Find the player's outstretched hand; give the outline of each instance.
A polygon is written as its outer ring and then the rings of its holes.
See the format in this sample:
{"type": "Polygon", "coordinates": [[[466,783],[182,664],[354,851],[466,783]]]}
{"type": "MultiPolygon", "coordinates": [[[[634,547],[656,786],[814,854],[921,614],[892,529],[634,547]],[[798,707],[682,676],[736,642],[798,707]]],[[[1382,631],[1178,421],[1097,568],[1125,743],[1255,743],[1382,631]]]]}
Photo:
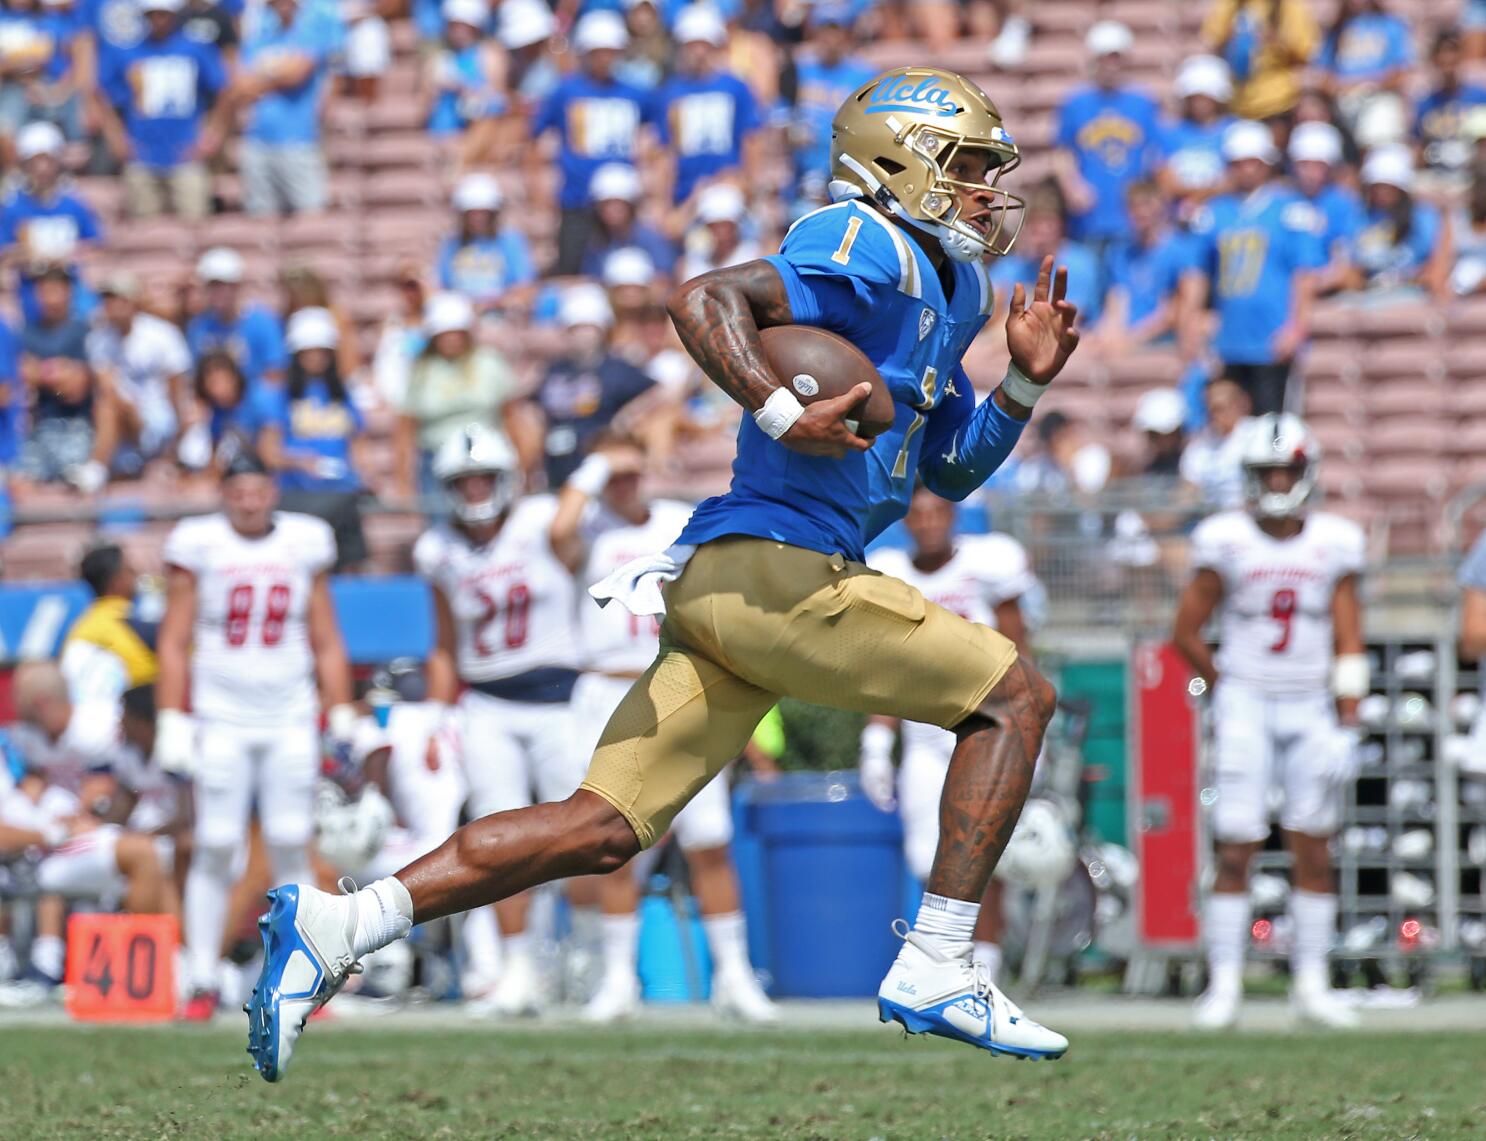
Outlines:
{"type": "Polygon", "coordinates": [[[856,434],[844,423],[853,407],[871,395],[872,385],[864,381],[838,396],[808,404],[801,415],[780,439],[781,443],[801,453],[839,458],[851,451],[863,451],[871,447],[872,441],[856,434]]]}
{"type": "Polygon", "coordinates": [[[1058,374],[1078,344],[1080,334],[1074,326],[1078,308],[1066,300],[1067,284],[1067,267],[1054,267],[1054,258],[1046,257],[1041,263],[1031,305],[1026,304],[1025,289],[1020,283],[1015,287],[1006,326],[1007,344],[1013,362],[1030,381],[1045,385],[1058,374]]]}

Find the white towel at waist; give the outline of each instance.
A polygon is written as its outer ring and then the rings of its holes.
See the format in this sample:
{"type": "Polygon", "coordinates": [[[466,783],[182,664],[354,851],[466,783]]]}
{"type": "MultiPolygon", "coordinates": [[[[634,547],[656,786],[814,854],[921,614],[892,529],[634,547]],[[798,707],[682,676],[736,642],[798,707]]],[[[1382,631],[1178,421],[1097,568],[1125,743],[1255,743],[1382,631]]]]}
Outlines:
{"type": "Polygon", "coordinates": [[[661,586],[678,578],[696,549],[692,545],[676,544],[664,551],[631,560],[588,588],[588,593],[602,606],[615,599],[633,614],[639,616],[664,615],[665,607],[661,586]]]}

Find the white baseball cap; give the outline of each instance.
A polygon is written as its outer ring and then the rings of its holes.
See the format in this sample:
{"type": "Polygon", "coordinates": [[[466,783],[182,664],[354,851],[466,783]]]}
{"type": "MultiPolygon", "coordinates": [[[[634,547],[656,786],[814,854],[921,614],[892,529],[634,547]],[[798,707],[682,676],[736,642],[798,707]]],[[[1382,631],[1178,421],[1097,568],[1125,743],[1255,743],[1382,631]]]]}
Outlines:
{"type": "Polygon", "coordinates": [[[1137,404],[1133,419],[1135,427],[1142,431],[1166,434],[1180,430],[1185,420],[1185,402],[1179,391],[1174,388],[1158,388],[1146,392],[1137,404]]]}
{"type": "Polygon", "coordinates": [[[439,292],[430,297],[425,307],[423,325],[425,334],[430,337],[453,331],[469,331],[473,328],[475,317],[474,309],[469,299],[462,294],[454,292],[439,292]]]}
{"type": "Polygon", "coordinates": [[[452,206],[460,212],[479,210],[498,211],[503,203],[503,196],[499,183],[492,175],[482,172],[473,172],[463,176],[455,185],[451,197],[452,206]]]}
{"type": "Polygon", "coordinates": [[[499,39],[508,50],[517,50],[540,42],[551,37],[556,29],[555,19],[550,8],[539,0],[506,0],[500,5],[499,39]]]}
{"type": "Polygon", "coordinates": [[[608,10],[597,10],[584,15],[577,23],[572,38],[573,47],[581,54],[596,50],[606,49],[622,51],[629,45],[629,36],[623,17],[616,12],[608,10]]]}
{"type": "Polygon", "coordinates": [[[1174,83],[1175,94],[1183,99],[1196,95],[1205,95],[1221,103],[1228,103],[1233,95],[1230,69],[1225,61],[1213,55],[1199,55],[1188,58],[1183,64],[1174,83]]]}
{"type": "Polygon", "coordinates": [[[641,194],[640,178],[634,167],[621,163],[606,163],[595,171],[590,180],[589,191],[592,200],[597,201],[616,199],[632,203],[636,202],[641,194]]]}
{"type": "Polygon", "coordinates": [[[1361,167],[1360,178],[1364,186],[1379,185],[1389,185],[1405,191],[1411,191],[1415,184],[1415,166],[1413,156],[1409,148],[1403,144],[1392,144],[1376,148],[1368,154],[1361,167]]]}
{"type": "Polygon", "coordinates": [[[1343,155],[1343,144],[1340,132],[1332,124],[1318,121],[1308,121],[1299,124],[1292,130],[1288,148],[1289,159],[1293,162],[1315,161],[1334,166],[1341,162],[1343,155]]]}
{"type": "Polygon", "coordinates": [[[1222,140],[1222,155],[1227,162],[1235,162],[1247,159],[1258,159],[1272,166],[1280,159],[1270,129],[1262,123],[1251,120],[1241,120],[1234,123],[1224,132],[1222,140]]]}
{"type": "Polygon", "coordinates": [[[335,349],[339,343],[339,329],[334,317],[327,309],[319,307],[309,307],[295,311],[288,321],[285,337],[286,346],[291,354],[313,349],[335,349]]]}
{"type": "Polygon", "coordinates": [[[16,138],[16,150],[18,159],[23,162],[39,155],[57,155],[63,148],[65,141],[62,133],[57,126],[49,122],[32,122],[22,128],[16,138]]]}
{"type": "Polygon", "coordinates": [[[655,265],[649,254],[636,247],[625,247],[613,251],[605,258],[602,269],[602,280],[606,287],[629,286],[648,286],[654,281],[656,273],[655,265]]]}
{"type": "Polygon", "coordinates": [[[705,189],[698,198],[697,209],[697,219],[704,224],[724,221],[737,222],[744,217],[747,207],[743,193],[734,185],[726,183],[719,183],[705,189]]]}
{"type": "Polygon", "coordinates": [[[721,46],[727,42],[727,31],[725,21],[715,8],[706,3],[692,3],[681,10],[675,21],[672,38],[676,44],[701,41],[716,46],[721,46]]]}
{"type": "Polygon", "coordinates": [[[582,283],[570,287],[563,292],[559,305],[558,318],[559,324],[567,328],[586,325],[591,325],[607,329],[612,325],[613,315],[607,296],[600,286],[590,283],[582,283]]]}
{"type": "Polygon", "coordinates": [[[1085,47],[1092,56],[1099,57],[1115,54],[1128,54],[1134,45],[1133,34],[1128,26],[1118,20],[1099,20],[1091,26],[1085,38],[1085,47]]]}
{"type": "Polygon", "coordinates": [[[466,24],[478,28],[484,28],[489,21],[490,11],[484,0],[443,0],[439,10],[446,22],[466,24]]]}
{"type": "Polygon", "coordinates": [[[245,266],[242,257],[236,251],[226,247],[214,247],[204,252],[198,261],[196,269],[198,279],[205,283],[221,282],[231,284],[239,284],[244,280],[245,266]]]}

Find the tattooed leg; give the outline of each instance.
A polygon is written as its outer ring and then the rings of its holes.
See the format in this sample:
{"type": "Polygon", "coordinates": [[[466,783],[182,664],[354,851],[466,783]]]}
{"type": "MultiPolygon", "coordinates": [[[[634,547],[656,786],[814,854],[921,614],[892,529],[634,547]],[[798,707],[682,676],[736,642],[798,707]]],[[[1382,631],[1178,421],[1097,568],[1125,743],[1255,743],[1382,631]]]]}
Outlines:
{"type": "Polygon", "coordinates": [[[1009,839],[1026,799],[1045,730],[1054,712],[1056,695],[1052,687],[1032,665],[1020,657],[974,713],[956,728],[958,742],[952,756],[940,804],[940,841],[927,885],[928,892],[954,899],[978,902],[1009,839]]]}

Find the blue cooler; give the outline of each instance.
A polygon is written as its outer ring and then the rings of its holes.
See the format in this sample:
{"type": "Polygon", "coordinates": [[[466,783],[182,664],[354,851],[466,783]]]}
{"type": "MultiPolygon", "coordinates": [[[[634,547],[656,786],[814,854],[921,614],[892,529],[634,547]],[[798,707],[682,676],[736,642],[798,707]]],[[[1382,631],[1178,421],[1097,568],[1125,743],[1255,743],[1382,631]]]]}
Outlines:
{"type": "Polygon", "coordinates": [[[873,995],[900,945],[890,923],[901,914],[903,874],[901,825],[897,816],[880,812],[861,795],[855,772],[845,773],[789,773],[772,782],[746,785],[751,829],[758,845],[765,893],[762,905],[766,914],[767,960],[775,997],[856,997],[873,995]]]}

